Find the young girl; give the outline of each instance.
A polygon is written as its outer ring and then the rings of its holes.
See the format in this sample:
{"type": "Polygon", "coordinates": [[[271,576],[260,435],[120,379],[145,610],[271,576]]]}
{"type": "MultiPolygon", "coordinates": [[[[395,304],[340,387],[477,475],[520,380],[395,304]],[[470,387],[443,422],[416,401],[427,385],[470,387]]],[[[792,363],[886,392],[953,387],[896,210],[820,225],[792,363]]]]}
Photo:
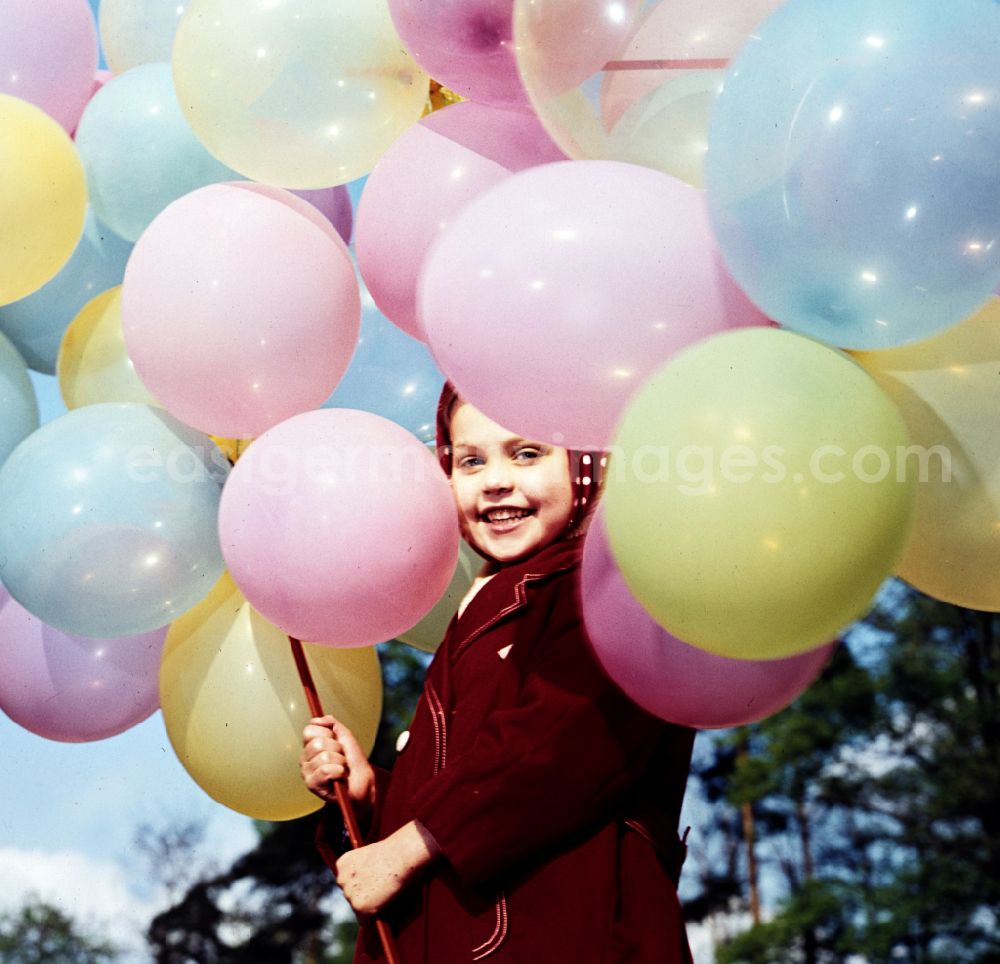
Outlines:
{"type": "Polygon", "coordinates": [[[684,850],[676,832],[694,732],[659,721],[633,705],[602,672],[587,642],[580,613],[578,569],[587,520],[596,500],[599,465],[593,456],[526,440],[504,429],[445,386],[438,412],[438,449],[451,482],[464,538],[487,560],[431,664],[409,733],[391,773],[373,770],[349,730],[330,716],[315,719],[305,728],[301,769],[308,788],[327,802],[334,800],[332,781],[344,776],[361,821],[369,823],[368,845],[336,857],[340,825],[335,807],[327,806],[319,847],[362,922],[355,962],[382,960],[378,938],[363,916],[378,911],[394,932],[404,964],[442,964],[483,960],[529,964],[680,964],[691,959],[675,889],[684,850]]]}

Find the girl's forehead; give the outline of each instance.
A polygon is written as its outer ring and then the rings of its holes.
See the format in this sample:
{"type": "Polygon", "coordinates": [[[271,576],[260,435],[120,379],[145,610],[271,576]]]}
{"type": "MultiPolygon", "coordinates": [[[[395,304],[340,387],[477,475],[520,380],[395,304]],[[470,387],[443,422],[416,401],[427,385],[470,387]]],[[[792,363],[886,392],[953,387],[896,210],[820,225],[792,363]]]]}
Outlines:
{"type": "Polygon", "coordinates": [[[505,433],[499,436],[488,436],[481,434],[456,437],[452,444],[454,449],[475,448],[488,448],[495,447],[506,448],[523,444],[527,441],[521,437],[505,433]]]}
{"type": "Polygon", "coordinates": [[[523,440],[520,436],[497,423],[469,403],[463,402],[455,411],[451,420],[452,443],[454,447],[480,447],[498,444],[504,444],[523,440]]]}

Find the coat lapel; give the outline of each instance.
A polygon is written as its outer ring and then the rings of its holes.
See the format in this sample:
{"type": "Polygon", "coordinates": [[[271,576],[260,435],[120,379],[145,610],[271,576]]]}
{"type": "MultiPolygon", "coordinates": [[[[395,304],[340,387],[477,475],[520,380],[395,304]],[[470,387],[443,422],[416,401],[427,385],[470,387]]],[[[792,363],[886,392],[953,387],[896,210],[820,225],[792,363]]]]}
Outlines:
{"type": "Polygon", "coordinates": [[[449,655],[453,665],[476,639],[523,607],[528,601],[528,586],[551,575],[574,567],[578,563],[582,549],[582,539],[564,539],[554,543],[528,559],[501,569],[472,599],[454,627],[454,640],[449,655]]]}

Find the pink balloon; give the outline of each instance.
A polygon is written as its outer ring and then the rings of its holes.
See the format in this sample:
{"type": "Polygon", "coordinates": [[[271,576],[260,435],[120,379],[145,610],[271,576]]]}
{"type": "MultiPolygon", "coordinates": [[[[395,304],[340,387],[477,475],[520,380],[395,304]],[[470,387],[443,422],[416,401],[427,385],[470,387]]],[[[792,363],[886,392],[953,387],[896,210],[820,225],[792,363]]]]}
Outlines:
{"type": "Polygon", "coordinates": [[[183,196],[158,215],[136,243],[126,269],[122,294],[122,320],[128,353],[148,390],[179,419],[207,433],[229,437],[254,437],[290,416],[319,407],[329,396],[348,366],[359,334],[360,292],[348,250],[329,222],[307,202],[277,187],[240,183],[210,185],[183,196]]]}
{"type": "Polygon", "coordinates": [[[573,0],[569,2],[549,0],[539,4],[523,1],[518,10],[520,27],[515,46],[524,59],[529,95],[536,105],[568,93],[605,68],[608,63],[618,60],[637,29],[636,25],[647,4],[646,0],[619,0],[609,7],[607,0],[573,0]]]}
{"type": "Polygon", "coordinates": [[[219,517],[220,539],[228,569],[250,603],[267,619],[295,638],[337,646],[363,646],[393,638],[417,623],[444,593],[457,562],[459,537],[456,511],[447,480],[430,450],[407,430],[377,415],[350,409],[325,409],[292,417],[255,440],[236,464],[223,491],[219,517]]]}
{"type": "Polygon", "coordinates": [[[99,69],[95,72],[90,95],[91,97],[99,91],[108,82],[115,76],[109,69],[99,69]]]}
{"type": "Polygon", "coordinates": [[[350,244],[353,224],[353,212],[349,192],[344,185],[329,188],[310,190],[296,190],[291,192],[311,204],[325,216],[346,244],[350,244]]]}
{"type": "Polygon", "coordinates": [[[701,338],[732,327],[768,324],[726,272],[712,235],[702,192],[671,177],[648,168],[612,161],[573,161],[545,165],[513,175],[467,204],[433,246],[424,263],[418,294],[421,322],[438,365],[466,398],[496,421],[525,436],[575,448],[604,448],[627,400],[648,375],[674,353],[701,338]]]}
{"type": "Polygon", "coordinates": [[[471,102],[463,102],[432,113],[402,134],[384,154],[368,177],[358,208],[356,248],[359,267],[379,310],[405,332],[423,341],[423,334],[417,317],[416,292],[418,275],[430,246],[466,203],[513,172],[565,158],[533,113],[485,106],[471,102]]]}
{"type": "Polygon", "coordinates": [[[408,50],[421,67],[440,83],[472,101],[497,106],[527,106],[528,100],[520,79],[514,54],[512,34],[514,0],[388,0],[394,25],[408,50]]]}
{"type": "Polygon", "coordinates": [[[527,109],[501,108],[470,102],[462,102],[434,112],[420,121],[422,126],[455,143],[459,147],[498,164],[507,172],[517,172],[545,163],[567,159],[542,126],[536,115],[527,109]]]}
{"type": "Polygon", "coordinates": [[[787,706],[819,676],[833,652],[836,641],[789,658],[770,661],[744,661],[711,654],[679,640],[656,624],[629,590],[614,561],[607,538],[602,512],[599,508],[586,537],[581,574],[584,621],[594,649],[606,672],[633,701],[663,720],[700,729],[726,728],[760,720],[787,706]]]}
{"type": "Polygon", "coordinates": [[[116,735],[146,719],[159,707],[158,680],[160,660],[167,627],[136,636],[112,639],[100,639],[66,634],[43,623],[0,589],[0,707],[18,724],[43,737],[64,742],[94,741],[116,735]]]}
{"type": "Polygon", "coordinates": [[[73,131],[92,92],[98,61],[97,29],[87,0],[1,0],[0,5],[0,93],[18,97],[37,105],[61,124],[69,134],[73,131]]]}

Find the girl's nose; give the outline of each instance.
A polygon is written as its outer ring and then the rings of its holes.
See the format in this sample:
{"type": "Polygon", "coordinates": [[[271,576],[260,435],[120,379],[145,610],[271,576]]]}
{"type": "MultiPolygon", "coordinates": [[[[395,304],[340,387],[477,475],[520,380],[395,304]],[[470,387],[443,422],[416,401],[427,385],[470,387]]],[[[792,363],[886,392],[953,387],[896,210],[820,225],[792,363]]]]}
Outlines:
{"type": "Polygon", "coordinates": [[[486,465],[482,478],[484,491],[491,493],[509,491],[514,487],[510,469],[505,460],[497,460],[486,465]]]}

